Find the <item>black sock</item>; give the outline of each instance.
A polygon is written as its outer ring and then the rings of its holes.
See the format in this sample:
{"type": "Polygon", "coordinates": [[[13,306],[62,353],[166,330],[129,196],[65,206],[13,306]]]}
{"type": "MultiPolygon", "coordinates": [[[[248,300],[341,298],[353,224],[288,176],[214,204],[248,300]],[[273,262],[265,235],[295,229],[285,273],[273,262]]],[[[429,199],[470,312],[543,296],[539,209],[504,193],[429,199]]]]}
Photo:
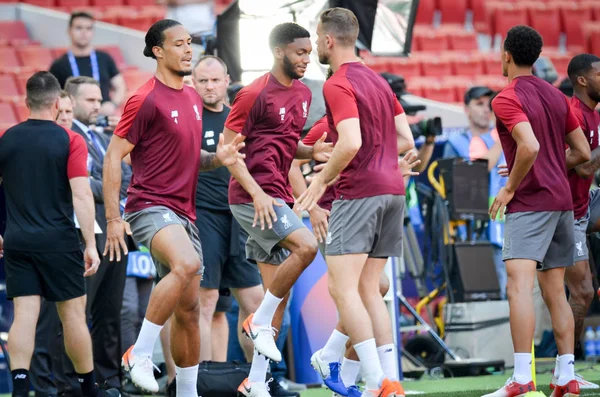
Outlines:
{"type": "Polygon", "coordinates": [[[12,397],[19,397],[28,396],[30,387],[29,382],[29,371],[25,369],[18,369],[11,371],[13,386],[13,390],[12,397]]]}
{"type": "Polygon", "coordinates": [[[94,372],[93,371],[86,374],[76,374],[81,387],[83,397],[97,397],[98,393],[98,388],[95,382],[94,372]]]}

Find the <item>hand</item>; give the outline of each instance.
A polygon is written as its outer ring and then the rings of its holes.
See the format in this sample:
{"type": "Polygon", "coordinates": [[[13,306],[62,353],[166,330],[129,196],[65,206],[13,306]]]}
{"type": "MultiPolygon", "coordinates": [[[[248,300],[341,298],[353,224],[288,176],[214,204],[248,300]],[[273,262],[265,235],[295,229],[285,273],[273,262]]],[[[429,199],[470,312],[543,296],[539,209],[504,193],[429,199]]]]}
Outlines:
{"type": "Polygon", "coordinates": [[[109,101],[102,103],[99,113],[104,115],[107,116],[113,116],[116,112],[117,108],[115,104],[112,102],[109,101]]]}
{"type": "Polygon", "coordinates": [[[88,277],[93,275],[97,272],[100,262],[100,260],[96,246],[90,246],[85,248],[84,254],[84,258],[85,268],[84,277],[88,277]]]}
{"type": "Polygon", "coordinates": [[[403,177],[408,176],[415,176],[419,175],[419,172],[413,171],[411,170],[422,162],[417,158],[417,154],[412,150],[411,150],[397,162],[401,171],[403,177]]]}
{"type": "MultiPolygon", "coordinates": [[[[322,164],[318,164],[313,167],[313,174],[308,176],[305,178],[308,184],[310,184],[318,174],[318,173],[324,169],[326,165],[325,163],[320,163],[322,164]]],[[[327,184],[327,186],[332,186],[336,184],[340,177],[340,175],[337,175],[332,181],[327,184]]]]}
{"type": "Polygon", "coordinates": [[[314,209],[309,212],[310,216],[310,221],[312,225],[314,234],[318,241],[322,243],[326,240],[328,228],[328,216],[330,215],[330,211],[323,209],[317,205],[316,205],[314,209]]]}
{"type": "Polygon", "coordinates": [[[509,176],[509,172],[508,167],[506,164],[501,164],[503,165],[498,165],[498,175],[502,176],[503,177],[507,177],[509,176]]]}
{"type": "Polygon", "coordinates": [[[3,238],[0,234],[0,260],[3,256],[3,238]]]}
{"type": "Polygon", "coordinates": [[[127,245],[124,238],[125,234],[132,235],[129,223],[120,218],[117,220],[112,221],[107,224],[107,239],[105,248],[103,254],[103,256],[109,255],[109,260],[112,261],[116,258],[116,262],[121,260],[121,248],[124,255],[128,254],[127,245]]]}
{"type": "Polygon", "coordinates": [[[224,143],[224,135],[220,134],[217,148],[216,153],[217,158],[222,166],[232,166],[236,164],[236,162],[241,161],[245,158],[245,154],[238,152],[245,147],[244,138],[242,134],[237,134],[231,142],[227,144],[224,143]]]}
{"type": "Polygon", "coordinates": [[[292,209],[296,215],[300,218],[302,218],[302,212],[299,207],[297,202],[295,202],[293,207],[292,209]]]}
{"type": "Polygon", "coordinates": [[[301,210],[306,210],[311,211],[314,209],[318,202],[325,192],[327,185],[321,180],[320,174],[313,178],[308,188],[297,200],[301,210]]]}
{"type": "Polygon", "coordinates": [[[489,211],[490,216],[492,220],[495,220],[497,215],[500,214],[499,219],[501,219],[504,215],[505,208],[512,199],[514,195],[514,192],[509,190],[504,187],[502,187],[495,198],[493,203],[489,211]]]}
{"type": "Polygon", "coordinates": [[[255,214],[252,227],[256,227],[257,223],[260,223],[261,230],[265,230],[265,221],[269,229],[272,229],[272,223],[277,221],[277,217],[274,208],[274,206],[282,207],[284,205],[279,202],[262,191],[255,196],[253,202],[255,210],[255,214]]]}
{"type": "Polygon", "coordinates": [[[328,161],[330,157],[333,150],[333,143],[326,143],[325,140],[327,136],[326,131],[319,140],[317,140],[313,146],[313,159],[316,161],[323,162],[323,163],[328,161]]]}

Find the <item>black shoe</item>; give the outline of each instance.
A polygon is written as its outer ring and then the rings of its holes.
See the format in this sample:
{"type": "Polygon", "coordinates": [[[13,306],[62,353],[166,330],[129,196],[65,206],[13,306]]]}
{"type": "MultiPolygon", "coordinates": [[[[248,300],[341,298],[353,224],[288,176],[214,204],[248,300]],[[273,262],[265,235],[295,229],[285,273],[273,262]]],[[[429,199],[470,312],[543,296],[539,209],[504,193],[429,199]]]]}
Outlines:
{"type": "Polygon", "coordinates": [[[269,392],[272,397],[300,397],[299,393],[286,390],[281,386],[279,382],[275,381],[269,373],[267,376],[267,380],[271,380],[268,384],[269,392]]]}
{"type": "Polygon", "coordinates": [[[119,390],[114,388],[110,388],[112,389],[100,389],[98,395],[98,397],[121,397],[121,394],[119,390]]]}
{"type": "Polygon", "coordinates": [[[176,397],[176,383],[175,378],[166,388],[166,397],[176,397]]]}

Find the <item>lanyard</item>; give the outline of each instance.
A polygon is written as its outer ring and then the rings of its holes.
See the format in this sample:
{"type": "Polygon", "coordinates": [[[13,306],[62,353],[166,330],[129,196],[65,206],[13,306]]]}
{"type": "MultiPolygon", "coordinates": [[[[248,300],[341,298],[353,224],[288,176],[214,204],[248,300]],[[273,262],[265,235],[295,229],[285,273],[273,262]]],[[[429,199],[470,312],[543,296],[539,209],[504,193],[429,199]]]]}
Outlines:
{"type": "MultiPolygon", "coordinates": [[[[100,82],[100,76],[98,62],[95,50],[91,50],[90,57],[92,72],[92,76],[96,81],[100,82]]],[[[71,50],[67,54],[72,71],[72,75],[76,77],[80,76],[79,68],[76,62],[75,56],[73,54],[71,50]]]]}

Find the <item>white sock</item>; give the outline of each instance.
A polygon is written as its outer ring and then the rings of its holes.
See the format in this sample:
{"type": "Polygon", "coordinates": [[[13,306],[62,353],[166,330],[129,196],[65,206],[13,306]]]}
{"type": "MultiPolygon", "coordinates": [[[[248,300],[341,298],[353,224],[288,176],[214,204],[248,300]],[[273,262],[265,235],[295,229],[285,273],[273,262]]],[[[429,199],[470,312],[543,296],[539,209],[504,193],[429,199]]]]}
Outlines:
{"type": "Polygon", "coordinates": [[[388,379],[393,380],[398,380],[397,355],[396,346],[392,343],[378,347],[377,350],[379,358],[384,374],[388,379]]]}
{"type": "Polygon", "coordinates": [[[261,326],[262,325],[271,325],[273,318],[278,306],[282,302],[283,298],[278,298],[273,295],[268,289],[263,300],[259,307],[254,314],[252,322],[253,324],[261,326]]]}
{"type": "Polygon", "coordinates": [[[526,384],[532,381],[531,366],[532,357],[531,353],[514,353],[514,373],[513,378],[517,383],[522,384],[526,384]]]}
{"type": "Polygon", "coordinates": [[[132,352],[134,356],[145,357],[152,357],[156,341],[158,339],[160,332],[163,327],[162,325],[158,325],[151,322],[144,318],[141,328],[140,332],[136,341],[132,352]]]}
{"type": "Polygon", "coordinates": [[[356,352],[362,365],[363,372],[366,383],[366,389],[371,390],[376,390],[380,388],[381,383],[385,376],[380,363],[377,351],[375,339],[372,338],[355,345],[354,346],[356,352]]]}
{"type": "Polygon", "coordinates": [[[261,355],[254,349],[254,353],[251,368],[249,372],[248,381],[251,383],[266,383],[266,377],[269,367],[269,360],[265,356],[261,355]]]}
{"type": "Polygon", "coordinates": [[[347,388],[351,386],[356,385],[357,378],[360,371],[361,365],[360,361],[350,360],[344,357],[342,362],[340,374],[342,380],[344,384],[347,388]]]}
{"type": "Polygon", "coordinates": [[[191,367],[181,368],[176,366],[176,397],[185,397],[198,396],[197,391],[197,386],[198,372],[199,364],[191,367]]]}
{"type": "Polygon", "coordinates": [[[343,334],[336,329],[334,329],[328,340],[323,348],[320,353],[320,358],[328,363],[335,362],[340,362],[345,350],[346,343],[349,339],[348,336],[343,334]]]}
{"type": "Polygon", "coordinates": [[[559,356],[559,363],[558,382],[558,386],[563,386],[567,384],[567,383],[575,378],[574,367],[574,354],[566,354],[559,356]]]}
{"type": "Polygon", "coordinates": [[[556,356],[555,368],[553,373],[554,377],[558,378],[560,373],[560,364],[559,355],[556,356]]]}

